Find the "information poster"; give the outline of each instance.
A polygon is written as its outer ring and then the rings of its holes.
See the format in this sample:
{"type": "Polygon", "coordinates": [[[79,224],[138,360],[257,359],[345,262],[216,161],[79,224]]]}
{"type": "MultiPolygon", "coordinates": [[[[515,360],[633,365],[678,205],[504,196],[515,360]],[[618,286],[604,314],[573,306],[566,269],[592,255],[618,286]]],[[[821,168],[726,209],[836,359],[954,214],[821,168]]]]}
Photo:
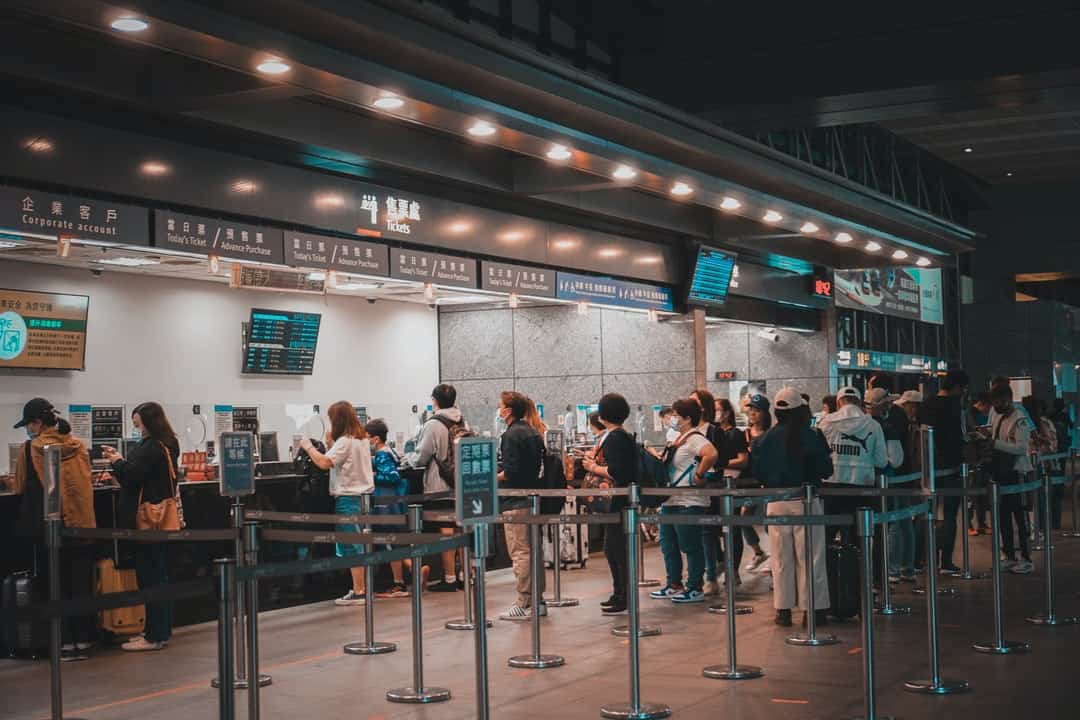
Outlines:
{"type": "Polygon", "coordinates": [[[68,412],[68,420],[72,429],[71,435],[80,440],[88,450],[91,446],[92,440],[92,406],[88,405],[69,405],[68,412]]]}
{"type": "Polygon", "coordinates": [[[940,268],[869,268],[871,269],[836,270],[833,290],[836,306],[936,324],[943,324],[942,276],[940,268]]]}
{"type": "Polygon", "coordinates": [[[221,437],[221,466],[220,495],[230,497],[240,497],[253,494],[255,490],[254,471],[254,435],[248,432],[226,432],[221,437]]]}
{"type": "Polygon", "coordinates": [[[124,436],[124,406],[103,406],[93,405],[91,412],[91,436],[94,444],[109,440],[118,440],[124,436]]]}
{"type": "Polygon", "coordinates": [[[214,405],[214,436],[219,442],[222,435],[233,430],[233,407],[230,405],[214,405]]]}
{"type": "Polygon", "coordinates": [[[494,438],[463,438],[455,444],[456,459],[455,468],[456,503],[457,521],[459,525],[466,525],[493,521],[499,512],[496,489],[497,451],[494,438]]]}
{"type": "Polygon", "coordinates": [[[234,406],[232,410],[232,430],[236,432],[248,432],[257,435],[259,431],[259,416],[258,407],[236,407],[234,406]]]}
{"type": "Polygon", "coordinates": [[[47,293],[20,290],[0,289],[0,368],[20,368],[81,370],[85,369],[85,351],[89,298],[85,296],[47,293]]]}

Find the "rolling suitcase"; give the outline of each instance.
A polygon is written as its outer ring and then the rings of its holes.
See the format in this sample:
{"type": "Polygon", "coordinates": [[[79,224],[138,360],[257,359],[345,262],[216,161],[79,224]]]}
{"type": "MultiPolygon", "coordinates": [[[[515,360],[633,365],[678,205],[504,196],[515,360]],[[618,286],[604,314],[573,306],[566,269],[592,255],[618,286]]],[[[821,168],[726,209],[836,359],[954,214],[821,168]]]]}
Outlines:
{"type": "Polygon", "coordinates": [[[847,620],[860,614],[860,589],[859,552],[856,546],[848,544],[830,544],[827,549],[827,570],[830,600],[829,614],[839,620],[847,620]]]}
{"type": "MultiPolygon", "coordinates": [[[[99,626],[104,630],[119,636],[131,636],[144,632],[145,624],[145,606],[141,604],[134,606],[110,609],[99,612],[99,626]]],[[[101,595],[119,592],[139,590],[135,570],[118,570],[113,558],[106,558],[97,561],[95,568],[95,593],[101,595]]]]}
{"type": "MultiPolygon", "coordinates": [[[[547,526],[543,533],[543,543],[544,561],[546,567],[553,567],[554,547],[553,539],[558,535],[559,557],[563,568],[575,566],[585,569],[589,554],[588,525],[579,526],[570,524],[564,524],[561,529],[558,525],[547,526]]],[[[584,514],[582,506],[578,504],[578,497],[567,497],[562,511],[562,515],[571,515],[584,514]]]]}
{"type": "MultiPolygon", "coordinates": [[[[49,625],[46,620],[37,620],[5,619],[3,623],[4,645],[11,657],[31,659],[48,656],[49,625]]],[[[29,572],[18,572],[4,578],[0,587],[0,604],[6,610],[48,603],[48,594],[45,581],[29,572]]]]}

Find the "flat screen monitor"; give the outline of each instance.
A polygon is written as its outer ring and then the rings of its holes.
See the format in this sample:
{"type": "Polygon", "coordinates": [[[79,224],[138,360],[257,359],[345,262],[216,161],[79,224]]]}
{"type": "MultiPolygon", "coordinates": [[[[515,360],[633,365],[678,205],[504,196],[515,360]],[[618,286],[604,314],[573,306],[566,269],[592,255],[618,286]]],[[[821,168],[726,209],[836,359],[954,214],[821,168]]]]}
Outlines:
{"type": "Polygon", "coordinates": [[[277,432],[261,432],[259,435],[259,442],[260,460],[263,462],[278,462],[280,459],[277,440],[277,432]]]}
{"type": "Polygon", "coordinates": [[[89,297],[84,296],[5,289],[0,289],[0,368],[15,368],[84,370],[89,297]]]}
{"type": "Polygon", "coordinates": [[[723,305],[726,300],[732,277],[736,257],[734,253],[706,246],[699,246],[696,257],[688,295],[688,305],[723,305]]]}
{"type": "Polygon", "coordinates": [[[263,309],[252,309],[245,339],[243,372],[253,374],[312,375],[321,319],[321,314],[263,309]]]}

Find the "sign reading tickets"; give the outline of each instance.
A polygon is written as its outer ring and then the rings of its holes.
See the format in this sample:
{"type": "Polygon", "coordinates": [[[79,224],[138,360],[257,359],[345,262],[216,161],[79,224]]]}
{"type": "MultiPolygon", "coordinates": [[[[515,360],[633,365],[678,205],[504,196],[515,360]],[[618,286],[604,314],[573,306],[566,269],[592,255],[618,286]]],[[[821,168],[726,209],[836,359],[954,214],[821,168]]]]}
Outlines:
{"type": "Polygon", "coordinates": [[[497,479],[497,458],[496,441],[492,438],[471,437],[458,440],[455,444],[455,479],[457,524],[462,526],[480,523],[490,523],[498,516],[497,479]]]}
{"type": "Polygon", "coordinates": [[[481,265],[481,279],[482,289],[486,290],[527,295],[536,297],[555,298],[556,271],[518,265],[485,261],[481,265]]]}
{"type": "Polygon", "coordinates": [[[224,432],[221,437],[221,460],[220,495],[228,497],[240,497],[255,494],[254,461],[254,434],[247,432],[224,432]]]}
{"type": "Polygon", "coordinates": [[[607,277],[580,275],[571,273],[557,272],[557,299],[591,302],[599,304],[631,309],[650,309],[669,312],[674,312],[673,292],[669,288],[615,279],[607,277]]]}
{"type": "Polygon", "coordinates": [[[154,211],[155,223],[154,247],[194,253],[276,264],[284,264],[283,231],[270,228],[244,224],[231,221],[184,214],[159,209],[154,211]]]}
{"type": "Polygon", "coordinates": [[[21,368],[83,370],[85,366],[86,333],[89,297],[83,296],[0,289],[0,368],[21,368]]]}
{"type": "Polygon", "coordinates": [[[941,268],[905,268],[877,268],[835,271],[833,290],[836,306],[930,323],[944,324],[941,268]]]}
{"type": "Polygon", "coordinates": [[[389,276],[389,250],[387,246],[368,242],[296,232],[285,232],[285,264],[296,267],[323,268],[380,277],[389,276]]]}
{"type": "Polygon", "coordinates": [[[424,251],[395,248],[390,253],[391,257],[390,276],[396,279],[408,280],[441,285],[474,289],[477,287],[477,261],[472,259],[424,251]]]}
{"type": "Polygon", "coordinates": [[[9,187],[0,187],[0,227],[14,231],[46,235],[62,235],[81,239],[144,246],[150,245],[148,230],[148,209],[111,202],[48,192],[9,187]]]}

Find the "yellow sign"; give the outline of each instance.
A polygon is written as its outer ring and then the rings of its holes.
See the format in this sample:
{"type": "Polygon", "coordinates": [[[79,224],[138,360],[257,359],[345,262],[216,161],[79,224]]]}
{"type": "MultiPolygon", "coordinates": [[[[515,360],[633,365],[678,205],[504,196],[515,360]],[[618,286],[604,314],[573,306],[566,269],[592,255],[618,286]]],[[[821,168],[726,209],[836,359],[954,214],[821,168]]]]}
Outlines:
{"type": "Polygon", "coordinates": [[[86,331],[89,297],[83,296],[0,289],[0,368],[26,368],[84,370],[86,331]]]}

